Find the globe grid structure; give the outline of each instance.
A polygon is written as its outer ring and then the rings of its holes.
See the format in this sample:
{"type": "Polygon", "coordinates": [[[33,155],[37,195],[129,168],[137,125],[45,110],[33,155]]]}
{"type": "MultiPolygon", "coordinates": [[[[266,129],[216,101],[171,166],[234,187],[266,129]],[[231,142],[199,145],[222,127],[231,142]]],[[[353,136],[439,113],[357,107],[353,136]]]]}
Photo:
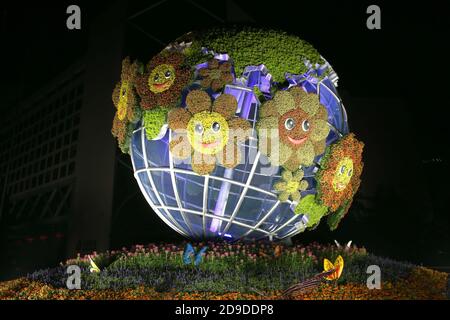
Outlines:
{"type": "MultiPolygon", "coordinates": [[[[227,169],[217,164],[215,169],[211,174],[203,176],[193,172],[189,163],[178,163],[170,153],[168,145],[172,137],[172,131],[165,125],[157,139],[147,140],[141,121],[137,124],[133,133],[130,150],[135,177],[143,194],[151,207],[164,222],[180,234],[191,239],[214,239],[221,238],[232,241],[241,240],[281,240],[295,235],[305,230],[307,222],[307,213],[295,214],[293,208],[295,204],[290,201],[280,202],[272,186],[274,182],[280,179],[281,167],[270,166],[266,156],[258,152],[255,126],[260,104],[256,98],[251,105],[245,117],[253,125],[253,136],[243,144],[245,161],[232,169],[227,169]]],[[[315,93],[319,96],[321,104],[328,110],[328,123],[331,129],[326,141],[328,146],[349,132],[346,111],[336,90],[337,76],[327,62],[325,67],[330,69],[328,76],[318,80],[307,75],[286,75],[291,86],[300,84],[306,92],[315,93]]],[[[239,96],[243,94],[253,94],[252,90],[245,86],[252,73],[243,71],[243,81],[238,84],[226,85],[224,91],[239,96]]],[[[301,195],[316,194],[314,177],[322,155],[318,155],[312,166],[304,168],[305,178],[311,186],[301,195]]],[[[241,102],[235,111],[238,116],[243,112],[241,102]]]]}

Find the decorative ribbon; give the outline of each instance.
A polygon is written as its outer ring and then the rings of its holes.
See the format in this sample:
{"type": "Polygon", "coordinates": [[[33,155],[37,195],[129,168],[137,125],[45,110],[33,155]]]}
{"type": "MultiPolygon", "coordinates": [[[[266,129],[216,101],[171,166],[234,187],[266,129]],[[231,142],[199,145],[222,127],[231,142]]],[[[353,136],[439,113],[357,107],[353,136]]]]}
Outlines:
{"type": "Polygon", "coordinates": [[[244,70],[242,76],[237,80],[244,86],[251,88],[257,86],[260,91],[267,94],[270,94],[270,90],[272,82],[272,75],[268,71],[265,65],[263,64],[256,66],[247,66],[244,70]]]}

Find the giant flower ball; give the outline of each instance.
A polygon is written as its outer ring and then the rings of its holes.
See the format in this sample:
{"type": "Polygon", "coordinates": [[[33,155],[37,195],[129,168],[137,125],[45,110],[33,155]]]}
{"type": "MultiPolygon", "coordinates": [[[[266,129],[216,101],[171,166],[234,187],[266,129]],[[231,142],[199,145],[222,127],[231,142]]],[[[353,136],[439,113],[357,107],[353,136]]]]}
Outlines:
{"type": "Polygon", "coordinates": [[[279,31],[245,28],[241,29],[217,29],[186,34],[169,44],[157,54],[142,63],[125,58],[122,67],[122,74],[112,96],[116,111],[112,131],[122,152],[130,154],[136,180],[151,208],[169,227],[189,239],[262,240],[278,241],[315,228],[325,217],[331,230],[336,229],[343,217],[347,215],[359,187],[363,165],[362,158],[363,144],[349,131],[346,112],[337,90],[338,76],[329,63],[310,44],[295,36],[279,31]]]}

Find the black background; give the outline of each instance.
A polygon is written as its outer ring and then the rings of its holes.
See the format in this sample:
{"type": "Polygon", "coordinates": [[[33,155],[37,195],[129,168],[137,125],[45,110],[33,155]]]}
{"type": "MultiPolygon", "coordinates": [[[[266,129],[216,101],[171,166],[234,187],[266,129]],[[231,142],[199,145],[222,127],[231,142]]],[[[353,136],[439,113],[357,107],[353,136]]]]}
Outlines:
{"type": "MultiPolygon", "coordinates": [[[[338,88],[348,112],[350,128],[365,143],[363,183],[348,216],[337,231],[330,233],[324,223],[315,231],[299,235],[295,240],[306,243],[312,241],[327,242],[337,239],[342,242],[351,240],[358,245],[365,245],[371,252],[421,264],[444,267],[450,265],[450,220],[447,202],[450,198],[448,184],[448,146],[449,128],[448,121],[449,47],[448,42],[450,7],[447,1],[406,2],[352,1],[279,1],[275,2],[249,1],[175,1],[171,0],[127,23],[125,55],[130,55],[145,62],[168,42],[188,31],[220,25],[243,24],[284,30],[299,36],[314,45],[333,66],[340,78],[338,88]],[[366,7],[375,3],[381,7],[381,30],[368,30],[366,26],[366,7]],[[152,35],[154,39],[145,34],[142,30],[152,35]]],[[[6,113],[86,53],[89,29],[96,16],[108,8],[109,2],[80,1],[50,3],[20,2],[1,5],[1,98],[0,111],[6,113]],[[69,31],[66,27],[66,9],[69,4],[78,4],[82,11],[82,31],[69,31]]],[[[153,214],[142,196],[128,167],[130,163],[129,157],[120,155],[115,195],[115,208],[111,241],[112,247],[148,242],[180,239],[153,214]]],[[[130,15],[151,5],[152,1],[132,1],[128,8],[130,15]]]]}

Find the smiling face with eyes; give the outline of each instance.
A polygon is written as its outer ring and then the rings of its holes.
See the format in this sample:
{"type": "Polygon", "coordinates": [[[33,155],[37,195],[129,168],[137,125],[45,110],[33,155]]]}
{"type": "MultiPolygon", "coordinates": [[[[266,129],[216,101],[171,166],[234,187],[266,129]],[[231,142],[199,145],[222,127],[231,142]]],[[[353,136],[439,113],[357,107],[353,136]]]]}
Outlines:
{"type": "Polygon", "coordinates": [[[285,142],[293,148],[297,148],[304,144],[307,140],[311,131],[311,124],[307,113],[300,109],[295,109],[297,110],[292,110],[284,114],[281,118],[279,122],[279,131],[284,133],[280,135],[280,136],[285,142]]]}
{"type": "Polygon", "coordinates": [[[171,87],[175,80],[175,70],[173,66],[166,64],[162,64],[155,67],[150,73],[148,80],[149,89],[154,93],[159,93],[163,92],[167,90],[171,87]]]}
{"type": "Polygon", "coordinates": [[[320,168],[316,174],[317,186],[318,191],[317,195],[323,205],[327,206],[331,212],[335,212],[344,207],[343,216],[348,209],[354,195],[358,189],[360,184],[360,177],[363,169],[362,154],[364,144],[357,139],[351,132],[339,140],[328,146],[325,154],[320,161],[320,168]]]}
{"type": "Polygon", "coordinates": [[[222,115],[216,112],[203,111],[194,115],[189,122],[187,128],[189,141],[195,150],[204,154],[214,155],[221,151],[228,142],[229,128],[227,121],[222,115]]]}
{"type": "Polygon", "coordinates": [[[313,164],[314,158],[324,152],[326,145],[326,137],[328,136],[330,129],[327,122],[328,114],[325,108],[320,102],[319,98],[316,94],[308,93],[299,87],[295,86],[287,90],[281,90],[277,91],[272,99],[264,102],[260,109],[260,118],[257,124],[259,149],[267,155],[272,165],[277,166],[283,166],[286,170],[295,171],[301,166],[309,166],[313,164]],[[276,130],[276,134],[272,133],[276,130]]]}
{"type": "Polygon", "coordinates": [[[172,108],[176,106],[180,100],[183,89],[190,83],[193,73],[191,69],[185,62],[185,55],[180,52],[174,52],[162,51],[148,62],[144,69],[142,69],[136,83],[136,90],[140,98],[140,105],[143,110],[150,110],[156,108],[172,108]]]}
{"type": "Polygon", "coordinates": [[[190,163],[194,172],[201,175],[209,174],[213,171],[217,163],[226,168],[235,168],[241,161],[241,153],[239,145],[243,143],[251,134],[251,126],[248,121],[235,115],[238,100],[231,94],[220,94],[213,102],[207,92],[202,90],[192,90],[187,94],[185,101],[186,107],[175,108],[168,113],[168,124],[173,133],[170,145],[170,150],[173,156],[178,159],[184,159],[191,158],[190,163]]]}
{"type": "Polygon", "coordinates": [[[353,161],[350,157],[346,157],[339,161],[339,162],[336,168],[335,174],[332,183],[333,187],[336,192],[340,192],[344,190],[346,188],[350,181],[352,177],[353,173],[353,161]]]}

